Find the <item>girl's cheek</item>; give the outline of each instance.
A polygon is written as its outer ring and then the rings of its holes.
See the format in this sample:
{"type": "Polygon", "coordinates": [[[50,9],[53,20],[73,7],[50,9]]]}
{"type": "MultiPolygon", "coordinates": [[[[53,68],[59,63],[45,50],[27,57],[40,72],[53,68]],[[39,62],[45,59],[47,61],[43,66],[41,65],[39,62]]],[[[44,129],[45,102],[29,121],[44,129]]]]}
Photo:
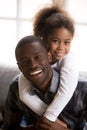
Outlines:
{"type": "Polygon", "coordinates": [[[54,44],[52,45],[51,45],[50,49],[53,50],[57,49],[58,47],[59,46],[54,44]]]}

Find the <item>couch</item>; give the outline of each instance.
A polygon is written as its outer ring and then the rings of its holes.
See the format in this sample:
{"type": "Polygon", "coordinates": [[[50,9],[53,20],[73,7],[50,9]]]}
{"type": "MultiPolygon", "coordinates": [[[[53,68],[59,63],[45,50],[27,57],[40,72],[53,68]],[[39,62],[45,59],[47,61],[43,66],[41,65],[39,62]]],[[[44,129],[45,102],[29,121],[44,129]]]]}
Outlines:
{"type": "Polygon", "coordinates": [[[13,78],[20,73],[19,69],[15,66],[10,66],[2,64],[0,66],[0,125],[3,120],[3,116],[2,115],[4,108],[4,106],[6,98],[10,84],[11,83],[13,78]]]}

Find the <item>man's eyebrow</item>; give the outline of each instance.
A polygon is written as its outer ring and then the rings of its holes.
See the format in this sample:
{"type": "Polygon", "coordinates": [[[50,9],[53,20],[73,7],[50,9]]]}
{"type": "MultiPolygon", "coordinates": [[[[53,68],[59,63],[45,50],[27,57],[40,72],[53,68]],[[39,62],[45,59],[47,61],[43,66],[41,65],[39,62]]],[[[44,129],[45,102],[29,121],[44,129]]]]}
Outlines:
{"type": "Polygon", "coordinates": [[[26,57],[22,57],[21,56],[20,61],[27,60],[27,58],[26,57]]]}
{"type": "Polygon", "coordinates": [[[36,52],[35,50],[34,55],[40,53],[44,53],[40,50],[37,51],[36,52]]]}

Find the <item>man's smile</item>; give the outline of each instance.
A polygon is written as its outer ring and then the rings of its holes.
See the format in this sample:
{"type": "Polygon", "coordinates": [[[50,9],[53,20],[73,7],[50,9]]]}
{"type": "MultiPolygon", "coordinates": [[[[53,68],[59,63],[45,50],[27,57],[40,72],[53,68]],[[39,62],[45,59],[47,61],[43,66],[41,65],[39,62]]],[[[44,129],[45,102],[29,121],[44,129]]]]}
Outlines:
{"type": "Polygon", "coordinates": [[[41,70],[38,70],[30,73],[31,76],[39,74],[42,72],[42,68],[41,70]]]}

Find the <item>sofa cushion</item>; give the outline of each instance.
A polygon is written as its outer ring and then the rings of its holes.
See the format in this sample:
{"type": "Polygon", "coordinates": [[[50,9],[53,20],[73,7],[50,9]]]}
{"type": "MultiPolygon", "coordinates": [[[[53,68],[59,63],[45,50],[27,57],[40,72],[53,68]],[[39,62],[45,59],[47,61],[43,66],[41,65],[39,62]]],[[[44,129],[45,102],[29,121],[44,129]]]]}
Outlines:
{"type": "MultiPolygon", "coordinates": [[[[0,111],[1,113],[3,111],[4,105],[8,91],[10,84],[11,83],[13,78],[17,75],[19,74],[19,69],[15,66],[14,66],[0,65],[0,111]]],[[[0,112],[0,120],[2,119],[1,114],[0,112]]]]}

